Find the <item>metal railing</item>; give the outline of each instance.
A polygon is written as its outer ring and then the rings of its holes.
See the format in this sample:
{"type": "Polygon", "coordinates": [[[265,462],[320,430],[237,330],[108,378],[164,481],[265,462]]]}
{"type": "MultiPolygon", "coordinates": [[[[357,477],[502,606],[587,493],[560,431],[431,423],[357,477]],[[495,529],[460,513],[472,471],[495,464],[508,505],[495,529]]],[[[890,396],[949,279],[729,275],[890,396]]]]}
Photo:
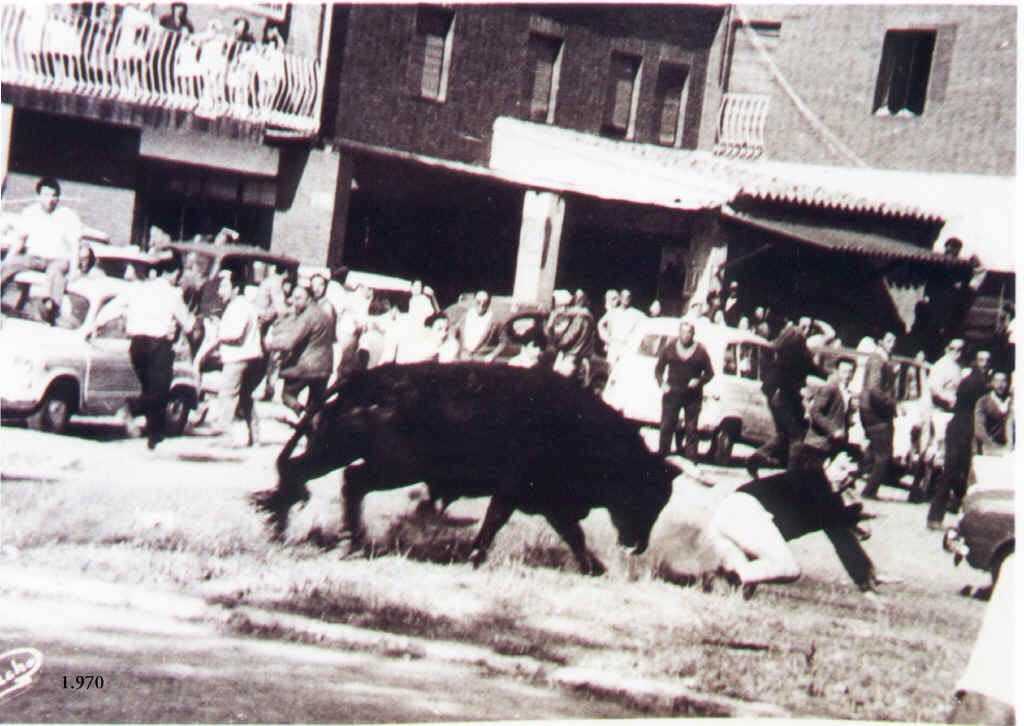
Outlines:
{"type": "Polygon", "coordinates": [[[312,135],[318,130],[319,60],[283,52],[274,46],[236,41],[220,33],[204,32],[192,34],[168,30],[157,25],[153,17],[133,7],[116,22],[81,16],[68,6],[4,5],[0,14],[0,60],[3,82],[54,92],[121,101],[143,106],[192,112],[203,118],[226,118],[312,135]]]}
{"type": "Polygon", "coordinates": [[[726,93],[723,97],[719,117],[719,123],[714,154],[747,158],[759,158],[764,152],[765,127],[768,115],[770,96],[759,94],[726,93]]]}

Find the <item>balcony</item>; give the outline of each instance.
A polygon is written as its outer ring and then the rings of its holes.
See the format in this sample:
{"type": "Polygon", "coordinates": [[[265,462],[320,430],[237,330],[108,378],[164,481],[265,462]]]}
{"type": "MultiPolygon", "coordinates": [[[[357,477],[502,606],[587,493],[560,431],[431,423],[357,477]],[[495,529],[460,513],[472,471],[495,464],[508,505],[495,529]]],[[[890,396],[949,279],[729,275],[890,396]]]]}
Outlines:
{"type": "Polygon", "coordinates": [[[763,155],[765,131],[770,99],[768,95],[758,94],[726,93],[723,98],[720,110],[718,131],[714,150],[715,154],[734,158],[755,159],[763,155]]]}
{"type": "Polygon", "coordinates": [[[134,9],[134,16],[122,15],[119,22],[77,15],[69,6],[18,6],[5,4],[0,12],[0,63],[3,83],[74,98],[89,98],[129,104],[135,108],[185,112],[202,119],[236,121],[264,131],[279,131],[304,137],[313,136],[319,129],[320,61],[284,52],[273,46],[235,41],[226,35],[207,31],[189,35],[164,29],[149,15],[134,9]]]}

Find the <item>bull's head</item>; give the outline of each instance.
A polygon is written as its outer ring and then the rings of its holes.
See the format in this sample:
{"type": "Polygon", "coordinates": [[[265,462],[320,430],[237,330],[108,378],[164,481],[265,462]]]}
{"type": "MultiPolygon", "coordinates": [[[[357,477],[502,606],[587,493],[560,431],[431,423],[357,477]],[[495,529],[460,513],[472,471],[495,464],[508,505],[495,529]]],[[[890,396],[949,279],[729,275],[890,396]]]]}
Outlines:
{"type": "Polygon", "coordinates": [[[632,548],[632,554],[637,555],[644,553],[648,547],[652,529],[662,510],[671,496],[672,482],[678,471],[656,458],[641,476],[635,488],[627,487],[621,500],[608,506],[611,519],[618,532],[620,546],[632,548]]]}

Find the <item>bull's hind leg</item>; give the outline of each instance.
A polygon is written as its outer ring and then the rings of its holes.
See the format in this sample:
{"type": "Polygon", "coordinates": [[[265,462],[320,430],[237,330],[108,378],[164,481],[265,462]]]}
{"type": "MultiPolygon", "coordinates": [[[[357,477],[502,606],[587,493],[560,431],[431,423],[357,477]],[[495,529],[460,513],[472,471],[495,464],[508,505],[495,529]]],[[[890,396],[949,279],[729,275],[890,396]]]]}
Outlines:
{"type": "Polygon", "coordinates": [[[606,569],[602,562],[586,547],[584,534],[578,520],[562,515],[553,513],[545,515],[548,521],[569,546],[583,574],[597,576],[605,574],[606,569]]]}
{"type": "Polygon", "coordinates": [[[515,509],[515,504],[499,495],[494,495],[490,501],[484,521],[478,534],[474,541],[470,557],[474,567],[478,567],[486,560],[488,552],[498,531],[505,525],[515,509]]]}

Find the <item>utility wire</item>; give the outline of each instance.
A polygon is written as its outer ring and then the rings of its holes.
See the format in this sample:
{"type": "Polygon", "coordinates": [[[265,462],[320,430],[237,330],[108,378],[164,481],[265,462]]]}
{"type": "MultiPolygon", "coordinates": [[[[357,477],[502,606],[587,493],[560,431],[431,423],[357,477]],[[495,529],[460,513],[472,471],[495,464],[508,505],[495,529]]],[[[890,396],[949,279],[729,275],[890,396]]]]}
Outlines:
{"type": "Polygon", "coordinates": [[[782,73],[752,27],[742,5],[733,5],[744,30],[746,36],[770,71],[773,78],[801,114],[825,143],[834,151],[838,153],[855,166],[861,168],[869,168],[870,165],[863,160],[834,133],[827,127],[802,99],[782,73]]]}

